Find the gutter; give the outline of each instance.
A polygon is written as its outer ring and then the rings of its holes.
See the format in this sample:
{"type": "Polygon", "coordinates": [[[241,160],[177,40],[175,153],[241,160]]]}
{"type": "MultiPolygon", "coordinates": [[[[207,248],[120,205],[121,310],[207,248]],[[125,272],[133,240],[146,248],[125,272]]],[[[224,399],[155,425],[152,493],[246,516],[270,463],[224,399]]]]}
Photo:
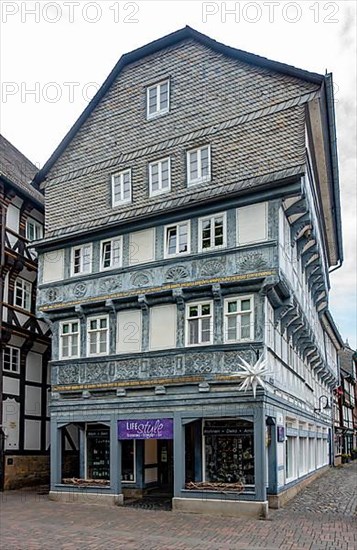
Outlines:
{"type": "Polygon", "coordinates": [[[335,212],[336,220],[336,230],[338,246],[339,260],[338,264],[330,273],[341,266],[344,258],[343,255],[342,228],[340,192],[339,180],[338,159],[336,129],[336,124],[334,102],[333,83],[332,72],[325,75],[326,96],[327,112],[329,135],[332,173],[334,201],[336,206],[335,212]]]}

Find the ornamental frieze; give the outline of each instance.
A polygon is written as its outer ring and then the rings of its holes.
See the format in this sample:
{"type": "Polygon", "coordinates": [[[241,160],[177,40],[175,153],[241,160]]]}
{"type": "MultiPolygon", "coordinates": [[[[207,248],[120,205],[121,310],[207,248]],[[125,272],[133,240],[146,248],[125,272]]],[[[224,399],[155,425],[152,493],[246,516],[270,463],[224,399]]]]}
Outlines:
{"type": "Polygon", "coordinates": [[[185,356],[185,374],[207,374],[215,372],[215,353],[198,353],[196,354],[190,354],[185,356]]]}
{"type": "Polygon", "coordinates": [[[184,280],[188,278],[189,278],[190,274],[187,268],[183,266],[174,266],[167,270],[165,276],[165,280],[171,282],[176,282],[184,280]]]}
{"type": "Polygon", "coordinates": [[[145,272],[135,273],[131,278],[131,282],[132,286],[141,288],[147,286],[151,284],[151,277],[149,273],[145,272]]]}
{"type": "Polygon", "coordinates": [[[245,254],[243,258],[238,260],[237,264],[238,272],[247,272],[258,271],[262,270],[266,268],[268,264],[268,260],[265,254],[261,252],[250,252],[245,254]]]}
{"type": "Polygon", "coordinates": [[[210,260],[203,262],[201,269],[201,275],[206,276],[212,276],[220,274],[225,272],[224,271],[226,266],[225,260],[224,259],[220,260],[214,259],[215,260],[210,260]]]}
{"type": "Polygon", "coordinates": [[[150,363],[149,371],[147,373],[149,377],[158,377],[175,376],[175,358],[171,356],[166,356],[164,357],[159,357],[151,358],[150,363]]]}
{"type": "Polygon", "coordinates": [[[109,293],[109,294],[116,291],[122,287],[122,282],[119,276],[115,277],[109,277],[111,278],[101,280],[99,284],[99,290],[100,292],[109,293]]]}
{"type": "Polygon", "coordinates": [[[246,350],[239,350],[231,352],[224,352],[224,365],[222,369],[222,373],[227,373],[236,372],[239,368],[240,361],[238,360],[241,358],[248,362],[249,364],[253,364],[256,362],[257,358],[255,351],[250,349],[246,350]]]}

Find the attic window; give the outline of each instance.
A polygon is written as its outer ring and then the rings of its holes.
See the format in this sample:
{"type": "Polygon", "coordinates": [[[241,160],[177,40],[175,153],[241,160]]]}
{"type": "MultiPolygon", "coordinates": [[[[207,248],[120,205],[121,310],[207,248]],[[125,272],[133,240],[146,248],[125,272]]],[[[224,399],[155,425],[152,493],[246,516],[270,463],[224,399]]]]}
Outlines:
{"type": "Polygon", "coordinates": [[[161,82],[147,88],[146,105],[147,103],[147,119],[151,119],[169,112],[169,106],[170,84],[169,79],[161,82]]]}

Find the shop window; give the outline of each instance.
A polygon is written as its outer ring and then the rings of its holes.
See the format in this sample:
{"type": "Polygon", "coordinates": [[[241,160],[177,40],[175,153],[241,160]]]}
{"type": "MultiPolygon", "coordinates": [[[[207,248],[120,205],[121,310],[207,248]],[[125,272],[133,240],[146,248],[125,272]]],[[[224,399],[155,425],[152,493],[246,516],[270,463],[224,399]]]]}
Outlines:
{"type": "Polygon", "coordinates": [[[286,439],[286,481],[288,482],[296,478],[296,442],[297,438],[289,436],[286,439]]]}
{"type": "Polygon", "coordinates": [[[93,479],[110,480],[110,437],[109,428],[102,426],[95,426],[87,428],[87,479],[93,479]]]}
{"type": "Polygon", "coordinates": [[[235,483],[240,482],[246,485],[254,485],[255,481],[254,472],[254,426],[252,422],[237,420],[206,420],[204,424],[205,472],[205,481],[220,483],[235,483]]]}
{"type": "Polygon", "coordinates": [[[135,440],[124,440],[121,442],[122,456],[122,481],[129,482],[135,482],[135,440]]]}

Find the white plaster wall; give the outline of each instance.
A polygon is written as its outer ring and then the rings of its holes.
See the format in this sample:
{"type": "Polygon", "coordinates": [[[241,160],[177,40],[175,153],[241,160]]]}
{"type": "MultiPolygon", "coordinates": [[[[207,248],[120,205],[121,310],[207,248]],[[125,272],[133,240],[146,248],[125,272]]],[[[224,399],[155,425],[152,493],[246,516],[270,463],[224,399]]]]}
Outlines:
{"type": "Polygon", "coordinates": [[[14,400],[16,399],[8,398],[3,401],[3,422],[5,434],[5,450],[17,450],[19,446],[19,411],[20,407],[19,403],[14,400]]]}
{"type": "Polygon", "coordinates": [[[140,352],[142,343],[142,321],[141,310],[136,310],[131,310],[118,312],[117,323],[117,353],[125,353],[140,352]]]}
{"type": "Polygon", "coordinates": [[[25,387],[25,414],[28,415],[41,416],[41,388],[27,385],[25,387]]]}
{"type": "Polygon", "coordinates": [[[41,422],[34,420],[25,420],[25,429],[24,446],[26,450],[40,450],[41,446],[41,422]]]}
{"type": "Polygon", "coordinates": [[[155,306],[150,309],[150,327],[149,346],[150,350],[167,349],[176,347],[176,328],[177,310],[176,305],[172,304],[155,306]]]}
{"type": "Polygon", "coordinates": [[[263,241],[267,239],[267,202],[259,203],[243,207],[237,209],[237,221],[238,243],[242,245],[250,243],[263,241]]]}
{"type": "Polygon", "coordinates": [[[18,396],[20,395],[19,384],[19,379],[15,378],[12,378],[4,375],[3,378],[3,393],[6,394],[14,395],[18,396]]]}
{"type": "MultiPolygon", "coordinates": [[[[9,204],[7,209],[6,218],[6,226],[10,229],[17,233],[19,233],[19,222],[20,210],[15,205],[11,204],[9,204]]],[[[13,246],[18,239],[17,237],[8,232],[8,235],[11,246],[12,244],[13,246]]]]}
{"type": "Polygon", "coordinates": [[[55,251],[46,253],[42,256],[43,260],[42,282],[45,283],[53,282],[61,280],[64,278],[64,249],[60,249],[55,251]]]}
{"type": "Polygon", "coordinates": [[[30,351],[27,356],[26,361],[26,380],[34,382],[42,382],[42,357],[40,354],[30,351]]]}
{"type": "Polygon", "coordinates": [[[155,231],[153,227],[149,229],[133,233],[130,234],[129,241],[129,265],[134,265],[151,261],[155,259],[154,245],[155,243],[155,231]]]}

